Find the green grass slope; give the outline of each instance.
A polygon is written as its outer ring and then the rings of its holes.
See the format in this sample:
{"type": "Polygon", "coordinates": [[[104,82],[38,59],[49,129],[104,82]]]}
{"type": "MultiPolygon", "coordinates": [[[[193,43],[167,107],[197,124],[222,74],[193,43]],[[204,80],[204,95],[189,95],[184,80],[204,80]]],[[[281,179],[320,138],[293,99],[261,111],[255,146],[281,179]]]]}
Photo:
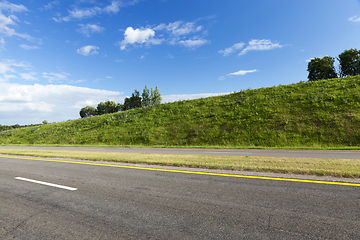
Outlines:
{"type": "Polygon", "coordinates": [[[104,145],[183,146],[225,146],[230,147],[251,146],[274,147],[315,147],[360,146],[360,76],[338,79],[333,79],[314,82],[302,82],[294,84],[243,91],[221,96],[175,102],[110,114],[34,127],[4,131],[0,132],[0,144],[78,144],[104,145]]]}

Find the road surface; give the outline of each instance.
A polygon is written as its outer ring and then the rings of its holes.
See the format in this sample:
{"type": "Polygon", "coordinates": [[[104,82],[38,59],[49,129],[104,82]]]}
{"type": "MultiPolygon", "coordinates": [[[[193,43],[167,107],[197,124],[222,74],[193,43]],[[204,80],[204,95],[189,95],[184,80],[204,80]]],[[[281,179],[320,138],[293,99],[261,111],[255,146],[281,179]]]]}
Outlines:
{"type": "Polygon", "coordinates": [[[350,151],[328,150],[277,150],[241,149],[197,149],[175,148],[133,148],[111,147],[47,147],[17,146],[0,146],[0,149],[21,149],[44,150],[53,150],[76,151],[96,151],[119,152],[149,153],[176,154],[189,154],[212,155],[246,156],[255,156],[278,157],[323,158],[351,159],[360,159],[360,151],[350,151]]]}
{"type": "MultiPolygon", "coordinates": [[[[161,168],[153,166],[127,165],[112,162],[110,167],[105,165],[110,163],[93,163],[102,165],[93,165],[88,161],[54,160],[56,161],[26,159],[22,157],[14,157],[0,156],[0,239],[360,239],[360,185],[360,180],[348,180],[358,186],[336,185],[317,183],[268,180],[257,178],[218,176],[181,172],[170,172],[165,170],[189,170],[189,169],[161,167],[163,170],[151,170],[147,168],[161,168]],[[53,184],[71,188],[67,189],[44,184],[53,184]],[[42,181],[40,183],[27,180],[42,181]]],[[[311,177],[318,180],[333,181],[331,178],[311,177]]],[[[242,174],[254,174],[231,171],[231,175],[242,174]]],[[[300,176],[275,175],[286,178],[300,176]]],[[[225,171],[214,171],[218,173],[230,173],[225,171]]],[[[206,171],[197,169],[191,171],[206,171]]]]}

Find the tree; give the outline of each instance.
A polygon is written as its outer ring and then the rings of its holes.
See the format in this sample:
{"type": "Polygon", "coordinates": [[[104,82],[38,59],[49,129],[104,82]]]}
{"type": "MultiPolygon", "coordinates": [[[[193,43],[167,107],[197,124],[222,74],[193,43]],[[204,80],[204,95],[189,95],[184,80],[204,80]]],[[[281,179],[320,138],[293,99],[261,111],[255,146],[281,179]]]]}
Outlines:
{"type": "Polygon", "coordinates": [[[43,120],[42,123],[42,124],[46,125],[44,124],[48,124],[48,121],[47,120],[43,120]]]}
{"type": "Polygon", "coordinates": [[[340,77],[352,76],[359,75],[360,73],[360,50],[354,49],[351,48],[350,50],[346,50],[340,54],[339,54],[338,58],[340,65],[340,77]]]}
{"type": "Polygon", "coordinates": [[[96,108],[92,106],[87,106],[83,108],[82,108],[79,113],[82,119],[83,118],[97,115],[96,108]]]}
{"type": "Polygon", "coordinates": [[[145,107],[150,105],[150,100],[151,102],[150,96],[150,92],[147,86],[145,84],[145,87],[142,94],[142,106],[145,107]]]}
{"type": "Polygon", "coordinates": [[[308,67],[307,71],[309,72],[308,77],[309,81],[315,81],[323,79],[337,78],[337,75],[334,66],[334,58],[333,58],[329,56],[325,56],[324,58],[318,58],[310,59],[312,60],[308,63],[308,67]]]}
{"type": "Polygon", "coordinates": [[[162,100],[162,99],[161,95],[157,86],[156,85],[155,91],[152,87],[151,89],[150,104],[152,105],[156,104],[160,104],[162,100]]]}
{"type": "Polygon", "coordinates": [[[134,93],[131,94],[133,95],[129,98],[125,98],[124,103],[122,107],[123,112],[124,111],[136,108],[140,108],[142,105],[142,99],[139,91],[135,89],[134,93]]]}
{"type": "Polygon", "coordinates": [[[107,100],[106,102],[100,102],[97,106],[96,111],[97,115],[107,114],[117,112],[122,109],[120,108],[119,110],[119,105],[114,101],[107,100]]]}
{"type": "Polygon", "coordinates": [[[140,92],[136,89],[135,88],[134,92],[131,97],[132,98],[132,102],[133,106],[132,108],[138,108],[142,107],[142,99],[140,95],[140,92]]]}
{"type": "Polygon", "coordinates": [[[131,105],[130,100],[131,99],[127,97],[127,98],[124,99],[124,104],[122,106],[122,111],[125,111],[131,109],[130,107],[131,105]]]}

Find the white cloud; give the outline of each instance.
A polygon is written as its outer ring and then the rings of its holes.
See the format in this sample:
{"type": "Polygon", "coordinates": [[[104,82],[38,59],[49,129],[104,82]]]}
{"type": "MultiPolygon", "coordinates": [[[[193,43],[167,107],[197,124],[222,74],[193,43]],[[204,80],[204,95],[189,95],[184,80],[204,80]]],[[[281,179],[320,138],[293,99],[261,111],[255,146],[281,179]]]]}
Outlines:
{"type": "Polygon", "coordinates": [[[13,74],[17,74],[17,68],[21,68],[22,70],[26,70],[28,71],[32,69],[32,67],[29,63],[23,62],[19,62],[14,60],[8,59],[3,59],[0,63],[0,82],[8,82],[9,79],[18,77],[13,74]],[[10,75],[8,74],[11,73],[10,75]]]}
{"type": "Polygon", "coordinates": [[[4,39],[5,38],[0,38],[0,49],[4,49],[3,50],[5,49],[5,45],[6,43],[4,39]]]}
{"type": "Polygon", "coordinates": [[[272,42],[271,40],[265,39],[260,40],[256,39],[252,39],[248,44],[245,49],[244,49],[237,55],[243,55],[250,51],[261,51],[270,50],[283,47],[283,46],[276,42],[272,42]]]}
{"type": "Polygon", "coordinates": [[[68,82],[69,84],[80,83],[86,82],[86,80],[84,79],[81,79],[77,80],[72,80],[68,82]]]}
{"type": "Polygon", "coordinates": [[[262,40],[256,39],[254,39],[249,42],[245,48],[243,47],[247,44],[241,42],[237,43],[230,47],[223,50],[217,52],[223,54],[223,56],[227,56],[237,51],[237,50],[244,49],[237,55],[239,56],[243,55],[250,51],[261,51],[270,50],[283,47],[283,45],[281,45],[277,42],[272,42],[271,40],[267,39],[260,39],[262,40]]]}
{"type": "Polygon", "coordinates": [[[0,33],[1,33],[7,36],[11,36],[16,35],[16,31],[15,30],[8,27],[8,25],[16,25],[16,23],[9,17],[7,17],[0,12],[0,33]]]}
{"type": "Polygon", "coordinates": [[[37,46],[30,46],[25,44],[21,44],[20,47],[26,50],[39,49],[39,47],[37,46]]]}
{"type": "Polygon", "coordinates": [[[162,96],[162,101],[163,103],[170,102],[178,101],[183,100],[189,100],[193,99],[204,98],[214,96],[225,95],[231,93],[229,92],[227,93],[210,93],[192,94],[186,94],[170,95],[166,95],[162,96]]]}
{"type": "Polygon", "coordinates": [[[59,2],[60,1],[57,0],[53,1],[45,5],[43,5],[43,8],[46,10],[50,10],[54,8],[54,6],[59,4],[59,2]]]}
{"type": "MultiPolygon", "coordinates": [[[[258,71],[255,69],[253,70],[242,70],[232,73],[227,74],[226,76],[230,76],[230,77],[234,76],[245,75],[249,73],[253,73],[258,71]]],[[[223,81],[227,78],[223,76],[220,76],[219,79],[221,81],[223,81]]]]}
{"type": "Polygon", "coordinates": [[[27,73],[19,73],[19,75],[20,75],[22,79],[27,80],[36,80],[34,81],[39,80],[35,77],[36,73],[37,72],[31,72],[27,73]]]}
{"type": "Polygon", "coordinates": [[[127,45],[131,44],[159,45],[165,42],[171,45],[181,45],[190,48],[195,48],[211,42],[203,38],[206,34],[206,31],[203,31],[203,26],[197,25],[193,22],[188,22],[176,21],[168,24],[162,23],[154,27],[144,27],[135,29],[131,27],[126,28],[124,35],[125,36],[123,41],[117,43],[120,47],[121,50],[125,50],[127,45]],[[200,34],[190,37],[187,36],[190,34],[197,33],[201,32],[200,34]],[[162,38],[155,38],[155,34],[161,37],[162,38]]]}
{"type": "Polygon", "coordinates": [[[115,13],[119,12],[120,10],[121,3],[118,1],[114,1],[110,4],[112,5],[109,5],[104,8],[103,9],[104,12],[115,13]]]}
{"type": "Polygon", "coordinates": [[[155,35],[155,31],[149,28],[143,29],[135,29],[135,31],[132,27],[128,27],[125,31],[124,35],[125,37],[123,41],[122,40],[120,44],[121,46],[121,50],[123,50],[125,49],[127,44],[132,44],[137,43],[141,44],[146,42],[152,39],[155,35]]]}
{"type": "Polygon", "coordinates": [[[11,63],[7,62],[0,62],[0,73],[5,74],[3,73],[10,72],[15,72],[15,70],[13,68],[11,63]]]}
{"type": "Polygon", "coordinates": [[[61,17],[53,18],[54,21],[59,22],[65,21],[66,22],[70,21],[74,19],[81,20],[81,19],[90,18],[100,14],[107,13],[116,13],[120,11],[121,3],[121,1],[111,1],[113,2],[109,5],[102,8],[97,6],[95,6],[90,8],[82,9],[78,9],[76,6],[73,10],[69,10],[69,15],[65,17],[61,17]]]}
{"type": "Polygon", "coordinates": [[[163,41],[165,41],[165,39],[161,39],[151,38],[150,39],[146,41],[146,45],[150,45],[150,44],[154,45],[158,45],[162,44],[163,41]]]}
{"type": "Polygon", "coordinates": [[[222,50],[218,51],[220,53],[224,55],[222,56],[227,56],[238,50],[242,49],[244,47],[245,43],[239,42],[241,43],[237,43],[230,47],[225,49],[226,50],[222,50]]]}
{"type": "Polygon", "coordinates": [[[82,54],[80,55],[89,56],[91,54],[98,54],[97,50],[100,48],[94,45],[87,45],[89,46],[85,46],[77,50],[77,53],[82,54]]]}
{"type": "MultiPolygon", "coordinates": [[[[193,36],[192,38],[188,39],[187,40],[187,35],[194,33],[197,33],[203,30],[203,26],[198,26],[193,22],[189,22],[185,23],[181,21],[178,21],[167,24],[163,23],[153,28],[153,30],[158,31],[166,31],[169,35],[168,39],[167,40],[163,39],[163,41],[167,41],[170,45],[176,45],[178,44],[189,48],[193,48],[198,47],[210,42],[210,41],[206,40],[199,36],[193,36]]],[[[205,35],[206,31],[202,31],[202,35],[205,35]]]]}
{"type": "Polygon", "coordinates": [[[95,89],[65,85],[41,85],[37,84],[31,85],[25,85],[5,83],[0,83],[0,122],[4,125],[23,124],[40,123],[45,119],[50,122],[59,121],[64,121],[70,119],[76,119],[80,117],[79,112],[81,108],[87,105],[95,105],[107,99],[119,102],[123,101],[123,99],[120,92],[95,89]]]}
{"type": "Polygon", "coordinates": [[[12,12],[19,12],[28,11],[28,10],[25,6],[20,4],[18,5],[12,3],[6,2],[8,1],[2,1],[4,2],[0,2],[0,10],[6,10],[12,12]]]}
{"type": "Polygon", "coordinates": [[[245,75],[245,74],[250,73],[257,72],[257,70],[255,69],[253,70],[241,70],[237,72],[227,74],[228,76],[232,76],[245,75]]]}
{"type": "Polygon", "coordinates": [[[172,23],[167,24],[167,25],[163,23],[154,28],[154,30],[164,30],[164,29],[170,32],[171,32],[171,34],[177,37],[179,36],[186,35],[193,32],[198,32],[202,30],[204,28],[201,26],[194,26],[196,25],[192,22],[184,23],[181,21],[177,21],[172,23]]]}
{"type": "Polygon", "coordinates": [[[67,79],[67,78],[70,74],[64,72],[60,73],[56,73],[52,72],[48,73],[47,72],[43,72],[43,74],[42,72],[43,78],[47,79],[49,82],[58,81],[68,80],[67,79]]]}
{"type": "Polygon", "coordinates": [[[360,22],[360,16],[356,15],[354,16],[349,18],[348,21],[353,22],[355,23],[360,22]]]}
{"type": "Polygon", "coordinates": [[[99,33],[105,30],[105,28],[95,24],[89,24],[83,25],[85,24],[79,24],[80,28],[76,30],[78,31],[78,32],[83,34],[89,37],[91,33],[92,34],[95,33],[99,33]]]}
{"type": "Polygon", "coordinates": [[[5,74],[1,76],[0,79],[0,83],[8,82],[9,80],[13,78],[13,79],[17,79],[18,77],[14,75],[9,74],[11,75],[5,74]]]}
{"type": "Polygon", "coordinates": [[[0,6],[0,35],[7,37],[17,36],[18,37],[23,38],[29,41],[37,41],[41,42],[41,39],[37,39],[27,34],[19,33],[15,31],[15,29],[9,27],[12,25],[16,25],[14,21],[19,21],[19,19],[14,15],[10,14],[9,16],[5,16],[1,11],[1,9],[6,9],[13,12],[14,11],[27,11],[27,9],[21,5],[17,5],[11,4],[7,2],[2,2],[0,6]],[[23,9],[25,8],[26,10],[23,9]]]}
{"type": "Polygon", "coordinates": [[[101,10],[99,7],[94,7],[94,8],[83,10],[75,8],[73,11],[69,11],[69,18],[73,18],[80,19],[92,17],[98,14],[101,10]]]}
{"type": "Polygon", "coordinates": [[[202,39],[190,39],[188,40],[181,40],[178,42],[179,44],[184,46],[186,47],[193,48],[201,46],[209,42],[208,40],[202,39]]]}

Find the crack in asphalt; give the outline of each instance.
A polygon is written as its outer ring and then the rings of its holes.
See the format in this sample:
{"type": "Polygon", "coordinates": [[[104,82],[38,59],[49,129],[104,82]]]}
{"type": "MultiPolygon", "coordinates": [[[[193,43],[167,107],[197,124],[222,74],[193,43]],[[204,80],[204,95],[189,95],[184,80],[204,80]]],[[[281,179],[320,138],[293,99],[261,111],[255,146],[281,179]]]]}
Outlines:
{"type": "Polygon", "coordinates": [[[12,232],[18,228],[30,219],[34,217],[35,216],[39,215],[39,213],[32,215],[28,217],[24,220],[21,222],[16,226],[9,230],[7,230],[4,228],[5,232],[6,230],[5,235],[4,233],[1,237],[3,239],[5,239],[5,238],[8,234],[12,232]]]}

